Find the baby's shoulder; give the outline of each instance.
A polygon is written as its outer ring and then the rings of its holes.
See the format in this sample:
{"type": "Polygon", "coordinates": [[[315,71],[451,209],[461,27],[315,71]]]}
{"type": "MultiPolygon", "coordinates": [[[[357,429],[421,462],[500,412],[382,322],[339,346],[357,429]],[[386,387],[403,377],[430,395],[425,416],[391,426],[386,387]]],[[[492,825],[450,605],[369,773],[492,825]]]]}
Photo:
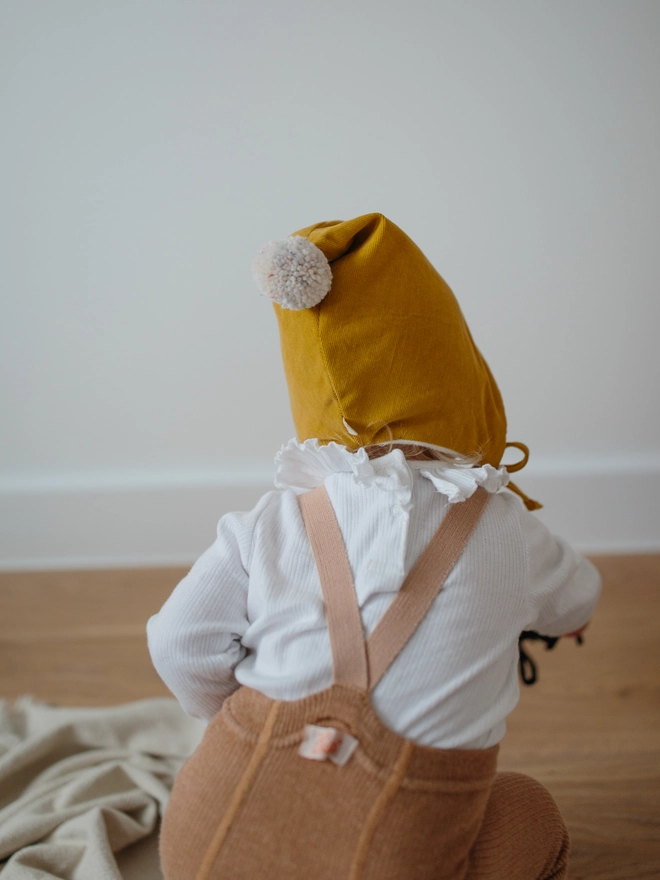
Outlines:
{"type": "Polygon", "coordinates": [[[252,533],[266,529],[300,521],[300,510],[296,493],[289,489],[273,489],[261,496],[253,508],[247,511],[235,511],[225,514],[220,521],[219,528],[227,529],[239,533],[252,533]]]}
{"type": "Polygon", "coordinates": [[[506,488],[490,495],[482,518],[492,526],[517,533],[520,528],[521,518],[529,514],[519,496],[506,488]]]}

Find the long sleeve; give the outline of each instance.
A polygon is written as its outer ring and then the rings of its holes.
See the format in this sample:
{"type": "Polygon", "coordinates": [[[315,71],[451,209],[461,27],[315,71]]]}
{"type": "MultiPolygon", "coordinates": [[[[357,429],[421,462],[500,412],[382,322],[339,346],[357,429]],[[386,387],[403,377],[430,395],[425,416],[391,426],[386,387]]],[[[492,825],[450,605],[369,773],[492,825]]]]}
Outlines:
{"type": "Polygon", "coordinates": [[[555,537],[533,514],[524,511],[522,515],[522,526],[527,548],[528,572],[528,609],[529,619],[526,629],[535,630],[547,636],[559,636],[576,631],[588,622],[593,612],[600,594],[601,584],[600,576],[594,565],[570,547],[563,539],[555,537]]]}
{"type": "Polygon", "coordinates": [[[189,715],[207,720],[217,713],[223,702],[238,686],[233,671],[236,665],[246,654],[240,640],[248,625],[247,611],[249,558],[255,519],[258,514],[256,510],[249,514],[228,514],[219,521],[216,541],[197,561],[189,573],[177,586],[161,610],[148,621],[147,632],[149,649],[156,670],[189,715]]]}

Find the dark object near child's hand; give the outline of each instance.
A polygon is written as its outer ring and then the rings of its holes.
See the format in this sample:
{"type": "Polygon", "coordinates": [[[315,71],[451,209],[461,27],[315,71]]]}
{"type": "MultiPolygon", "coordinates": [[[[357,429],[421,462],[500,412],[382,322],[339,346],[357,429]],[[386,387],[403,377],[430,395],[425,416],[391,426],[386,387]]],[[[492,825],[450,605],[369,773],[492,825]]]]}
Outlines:
{"type": "MultiPolygon", "coordinates": [[[[531,685],[537,682],[538,677],[536,664],[533,659],[526,651],[523,643],[526,641],[541,641],[545,643],[547,651],[553,649],[558,641],[560,637],[551,637],[542,635],[534,631],[523,631],[519,638],[519,666],[521,679],[525,685],[531,685]]],[[[574,636],[578,645],[582,645],[584,642],[580,631],[574,636]]]]}

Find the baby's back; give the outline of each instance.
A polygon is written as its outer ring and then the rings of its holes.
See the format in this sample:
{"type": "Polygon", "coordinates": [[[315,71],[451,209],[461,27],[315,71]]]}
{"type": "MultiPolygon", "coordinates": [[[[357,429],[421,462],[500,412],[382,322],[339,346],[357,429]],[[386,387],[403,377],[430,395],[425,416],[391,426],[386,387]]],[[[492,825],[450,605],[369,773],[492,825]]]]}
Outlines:
{"type": "MultiPolygon", "coordinates": [[[[499,741],[505,732],[504,719],[518,701],[517,642],[519,634],[531,621],[526,595],[528,572],[526,545],[520,525],[521,513],[519,501],[509,493],[493,495],[466,549],[417,631],[371,696],[375,711],[391,729],[422,744],[448,748],[485,748],[499,741]]],[[[327,687],[332,681],[332,660],[316,568],[294,492],[272,493],[256,525],[250,569],[249,604],[250,627],[241,638],[249,653],[236,669],[237,680],[277,699],[295,699],[327,687]]],[[[407,503],[398,492],[357,484],[348,473],[333,474],[325,484],[339,524],[351,567],[366,637],[372,632],[443,519],[450,503],[418,472],[413,472],[412,494],[407,503]]]]}

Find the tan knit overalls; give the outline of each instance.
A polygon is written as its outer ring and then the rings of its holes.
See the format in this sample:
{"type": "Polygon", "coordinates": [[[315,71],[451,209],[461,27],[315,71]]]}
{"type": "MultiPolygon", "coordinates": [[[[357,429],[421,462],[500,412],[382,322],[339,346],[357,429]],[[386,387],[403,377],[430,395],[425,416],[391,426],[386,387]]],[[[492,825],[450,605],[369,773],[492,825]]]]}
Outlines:
{"type": "Polygon", "coordinates": [[[497,745],[485,750],[438,749],[417,745],[386,728],[372,710],[368,696],[421,622],[468,541],[489,496],[481,489],[465,503],[452,505],[439,528],[366,644],[348,560],[334,512],[323,486],[299,498],[321,583],[333,656],[334,683],[326,690],[295,701],[276,701],[243,686],[230,697],[208,727],[202,742],[178,775],[162,827],[161,858],[166,880],[478,880],[557,880],[566,876],[568,834],[553,799],[539,783],[520,774],[496,773],[497,745]],[[354,752],[342,767],[329,760],[309,760],[298,753],[308,725],[335,729],[359,740],[354,752]]]}

